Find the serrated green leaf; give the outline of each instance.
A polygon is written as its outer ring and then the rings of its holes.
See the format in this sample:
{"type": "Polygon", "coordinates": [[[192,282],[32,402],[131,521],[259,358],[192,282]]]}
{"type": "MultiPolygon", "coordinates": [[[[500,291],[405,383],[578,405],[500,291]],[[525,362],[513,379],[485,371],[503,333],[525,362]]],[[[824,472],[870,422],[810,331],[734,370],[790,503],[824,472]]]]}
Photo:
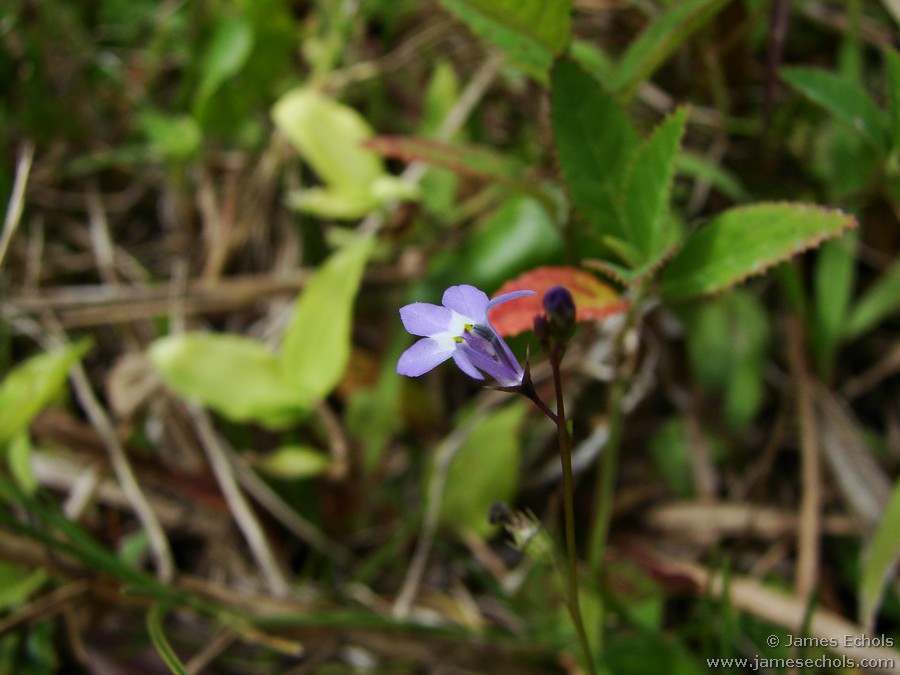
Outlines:
{"type": "Polygon", "coordinates": [[[311,407],[332,391],[344,373],[350,356],[353,305],[359,290],[361,278],[373,246],[372,237],[365,237],[333,254],[310,279],[297,301],[292,319],[285,333],[278,365],[283,380],[298,390],[298,401],[305,407],[311,407]]]}
{"type": "Polygon", "coordinates": [[[888,46],[885,50],[886,87],[888,130],[890,135],[891,147],[894,151],[900,151],[900,53],[888,46]]]}
{"type": "Polygon", "coordinates": [[[298,418],[307,409],[298,387],[282,377],[279,360],[261,342],[240,336],[192,332],[165,337],[157,340],[149,348],[148,356],[159,371],[165,383],[181,396],[198,401],[234,421],[257,421],[267,426],[278,427],[298,418]]]}
{"type": "Polygon", "coordinates": [[[641,264],[654,261],[677,241],[679,234],[672,221],[667,217],[672,182],[675,174],[675,161],[679,151],[688,111],[684,108],[669,116],[634,152],[625,174],[623,210],[627,224],[630,240],[641,253],[641,264]]]}
{"type": "Polygon", "coordinates": [[[194,102],[194,112],[202,118],[207,104],[212,96],[224,82],[239,72],[246,62],[251,53],[254,42],[254,33],[252,25],[245,18],[225,18],[218,24],[204,55],[201,67],[202,76],[194,102]]]}
{"type": "Polygon", "coordinates": [[[629,99],[641,84],[651,76],[655,70],[693,34],[727,4],[728,0],[684,0],[679,2],[674,2],[661,14],[654,18],[637,39],[632,42],[616,67],[612,90],[629,99]]]}
{"type": "Polygon", "coordinates": [[[896,536],[900,528],[900,481],[896,481],[891,498],[879,524],[868,546],[864,556],[859,591],[860,623],[868,631],[872,630],[876,615],[883,599],[884,590],[891,573],[900,559],[900,537],[896,536]]]}
{"type": "Polygon", "coordinates": [[[284,480],[299,480],[320,475],[327,470],[330,464],[330,457],[319,450],[308,446],[294,445],[280,446],[273,452],[266,455],[254,463],[255,468],[272,477],[284,480]]]}
{"type": "Polygon", "coordinates": [[[588,226],[574,230],[582,256],[599,255],[606,247],[601,241],[605,235],[626,241],[630,240],[620,208],[619,191],[627,165],[641,139],[625,113],[599,83],[569,60],[558,60],[551,72],[551,118],[561,169],[574,206],[588,226]]]}
{"type": "Polygon", "coordinates": [[[677,300],[724,290],[752,275],[761,274],[773,265],[857,226],[854,216],[835,210],[830,210],[809,204],[783,202],[779,203],[765,203],[733,208],[722,213],[689,237],[680,251],[663,270],[661,291],[668,300],[677,300]]]}
{"type": "Polygon", "coordinates": [[[556,0],[549,2],[542,0],[441,0],[442,4],[468,25],[475,34],[498,47],[508,54],[512,62],[526,69],[534,76],[542,79],[552,62],[553,57],[563,52],[569,43],[572,4],[571,0],[556,0]]]}
{"type": "Polygon", "coordinates": [[[887,317],[900,312],[900,260],[893,263],[881,276],[878,280],[867,289],[853,306],[850,311],[845,332],[846,339],[852,339],[858,337],[871,329],[887,317]]]}
{"type": "Polygon", "coordinates": [[[518,481],[520,447],[519,430],[526,409],[523,401],[515,401],[501,409],[487,413],[474,427],[459,449],[447,473],[442,502],[440,523],[461,532],[469,531],[484,536],[490,533],[494,528],[488,521],[488,512],[491,505],[497,502],[510,502],[517,491],[518,481]]]}
{"type": "Polygon", "coordinates": [[[804,67],[781,68],[780,74],[782,79],[805,96],[824,108],[842,122],[866,138],[875,150],[882,154],[885,150],[887,141],[886,117],[860,85],[841,76],[821,69],[804,67]]]}
{"type": "Polygon", "coordinates": [[[90,349],[90,341],[83,340],[59,350],[45,353],[32,357],[12,370],[0,384],[0,445],[10,442],[18,433],[26,428],[36,414],[60,393],[65,383],[69,369],[90,349]]]}
{"type": "Polygon", "coordinates": [[[535,41],[554,55],[562,53],[569,43],[572,4],[572,0],[554,0],[550,2],[543,0],[464,0],[467,5],[485,16],[535,41]]]}

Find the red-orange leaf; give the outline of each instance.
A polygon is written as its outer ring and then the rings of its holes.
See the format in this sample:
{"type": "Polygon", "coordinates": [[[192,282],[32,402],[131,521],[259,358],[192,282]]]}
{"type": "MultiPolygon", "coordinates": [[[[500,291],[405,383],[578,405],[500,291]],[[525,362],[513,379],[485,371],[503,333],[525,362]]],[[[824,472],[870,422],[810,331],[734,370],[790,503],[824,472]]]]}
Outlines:
{"type": "Polygon", "coordinates": [[[626,310],[629,302],[621,298],[615,289],[588,272],[574,267],[556,266],[545,266],[529,271],[506,283],[497,291],[497,295],[518,290],[535,290],[537,295],[520,298],[515,301],[498,305],[490,310],[489,319],[499,334],[505,337],[513,336],[532,328],[535,316],[543,314],[543,297],[545,292],[555,286],[564,286],[571,292],[575,301],[577,322],[602,319],[626,310]]]}

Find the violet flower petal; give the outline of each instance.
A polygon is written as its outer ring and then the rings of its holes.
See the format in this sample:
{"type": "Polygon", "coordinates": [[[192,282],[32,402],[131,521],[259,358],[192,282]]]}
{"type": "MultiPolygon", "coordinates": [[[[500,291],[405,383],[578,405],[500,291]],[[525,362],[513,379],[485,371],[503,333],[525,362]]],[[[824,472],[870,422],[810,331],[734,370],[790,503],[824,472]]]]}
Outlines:
{"type": "Polygon", "coordinates": [[[456,364],[465,374],[474,379],[482,380],[485,378],[482,374],[472,363],[464,351],[460,349],[456,349],[453,354],[453,359],[456,364]]]}
{"type": "Polygon", "coordinates": [[[402,354],[397,364],[397,374],[413,377],[417,377],[429,371],[452,356],[456,350],[457,344],[452,338],[430,338],[426,337],[416,342],[402,354]]]}
{"type": "Polygon", "coordinates": [[[519,290],[506,293],[496,297],[490,300],[487,305],[486,310],[488,310],[497,305],[522,297],[536,295],[536,291],[530,290],[519,290]]]}
{"type": "Polygon", "coordinates": [[[426,337],[447,331],[450,327],[453,317],[450,309],[429,303],[417,302],[405,306],[400,309],[401,320],[406,330],[413,335],[426,337]]]}
{"type": "Polygon", "coordinates": [[[443,305],[475,323],[481,323],[485,320],[487,308],[489,301],[488,296],[482,291],[473,286],[465,285],[450,286],[444,293],[442,299],[443,305]]]}

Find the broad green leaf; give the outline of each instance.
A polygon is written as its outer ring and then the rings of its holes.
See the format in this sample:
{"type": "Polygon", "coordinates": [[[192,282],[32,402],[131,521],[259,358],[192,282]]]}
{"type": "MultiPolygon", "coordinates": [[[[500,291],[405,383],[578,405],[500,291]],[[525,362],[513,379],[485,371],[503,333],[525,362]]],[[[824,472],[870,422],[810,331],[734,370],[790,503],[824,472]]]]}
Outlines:
{"type": "Polygon", "coordinates": [[[280,446],[273,452],[264,456],[254,463],[255,468],[272,477],[284,480],[299,480],[320,475],[326,471],[331,463],[328,455],[317,449],[311,447],[298,445],[280,446]]]}
{"type": "Polygon", "coordinates": [[[810,336],[819,372],[823,379],[827,381],[830,376],[836,349],[844,337],[847,323],[847,313],[853,289],[856,258],[855,253],[857,237],[855,232],[848,232],[843,237],[824,243],[818,253],[815,270],[814,282],[815,286],[814,303],[813,330],[810,336]]]}
{"type": "Polygon", "coordinates": [[[859,603],[860,623],[868,631],[872,630],[877,612],[881,604],[885,588],[892,571],[900,559],[900,537],[896,536],[900,528],[900,481],[896,481],[892,495],[882,518],[867,548],[863,561],[859,592],[859,603]]]}
{"type": "Polygon", "coordinates": [[[887,140],[886,117],[860,85],[841,76],[821,69],[804,67],[781,68],[780,74],[782,79],[811,100],[824,108],[838,119],[865,137],[876,151],[881,153],[885,151],[887,140]]]}
{"type": "Polygon", "coordinates": [[[305,407],[311,407],[332,391],[345,371],[350,356],[353,304],[358,293],[363,272],[373,245],[372,237],[365,237],[334,253],[312,277],[298,298],[292,319],[285,333],[278,366],[283,380],[298,390],[298,400],[305,407]]]}
{"type": "Polygon", "coordinates": [[[733,208],[718,215],[709,223],[688,237],[683,247],[665,268],[662,275],[662,294],[671,301],[724,290],[752,275],[761,274],[774,265],[857,226],[856,218],[843,212],[801,203],[780,202],[755,204],[750,206],[733,208]]]}
{"type": "Polygon", "coordinates": [[[468,25],[476,35],[505,51],[513,62],[527,70],[536,77],[542,78],[551,64],[554,56],[562,53],[569,43],[572,5],[571,0],[556,0],[549,2],[542,0],[441,0],[442,4],[468,25]]]}
{"type": "Polygon", "coordinates": [[[620,94],[627,100],[632,96],[639,86],[697,30],[707,22],[727,4],[728,0],[683,0],[671,3],[663,13],[654,18],[637,39],[631,43],[616,67],[612,90],[620,94]]]}
{"type": "Polygon", "coordinates": [[[896,152],[900,151],[900,53],[888,46],[885,51],[885,57],[887,100],[888,130],[890,134],[891,148],[896,152]]]}
{"type": "Polygon", "coordinates": [[[417,193],[416,187],[386,173],[382,160],[376,153],[363,147],[363,142],[372,136],[371,128],[356,111],[311,88],[300,88],[285,93],[273,107],[272,116],[277,126],[298,150],[324,183],[326,187],[299,191],[291,196],[291,203],[296,207],[324,217],[349,218],[361,217],[388,200],[413,198],[417,193]]]}
{"type": "Polygon", "coordinates": [[[254,42],[254,33],[251,25],[245,18],[225,18],[219,23],[205,52],[201,66],[202,76],[194,102],[194,110],[197,115],[202,117],[210,98],[224,82],[238,73],[246,62],[251,53],[254,42]]]}
{"type": "Polygon", "coordinates": [[[458,531],[470,531],[486,537],[495,527],[488,522],[488,513],[491,505],[497,502],[510,502],[515,495],[519,481],[520,447],[519,429],[526,409],[524,401],[515,401],[502,408],[485,414],[476,424],[459,449],[447,473],[441,509],[441,523],[458,531]]]}
{"type": "Polygon", "coordinates": [[[237,335],[191,332],[157,339],[151,346],[148,354],[167,385],[183,397],[195,400],[234,421],[257,421],[267,426],[278,427],[299,417],[307,408],[298,386],[282,376],[279,360],[260,342],[237,335]]]}
{"type": "Polygon", "coordinates": [[[323,181],[342,190],[353,193],[366,194],[370,185],[384,173],[383,164],[375,152],[363,149],[362,143],[373,135],[369,125],[355,110],[329,98],[316,90],[308,88],[299,88],[290,91],[282,96],[273,107],[272,114],[275,123],[313,168],[323,181]]]}
{"type": "Polygon", "coordinates": [[[675,161],[679,151],[688,111],[683,108],[667,118],[635,151],[627,168],[624,183],[624,212],[630,240],[641,253],[641,263],[647,263],[655,260],[678,240],[679,233],[671,226],[675,223],[668,218],[669,202],[672,182],[675,174],[675,161]]]}
{"type": "Polygon", "coordinates": [[[572,4],[572,0],[554,0],[550,2],[543,0],[464,0],[465,4],[480,13],[538,43],[552,54],[557,55],[563,52],[569,44],[572,4]]]}
{"type": "Polygon", "coordinates": [[[569,60],[558,60],[551,73],[551,118],[561,169],[574,206],[584,220],[586,227],[576,227],[574,232],[582,256],[595,255],[607,248],[602,242],[604,237],[612,237],[625,241],[629,239],[620,208],[619,191],[627,165],[640,139],[625,113],[599,83],[569,60]]]}
{"type": "Polygon", "coordinates": [[[162,660],[174,675],[188,675],[188,671],[169,642],[164,632],[163,623],[168,607],[163,603],[157,602],[149,610],[146,617],[146,626],[153,646],[162,660]]]}
{"type": "Polygon", "coordinates": [[[60,393],[66,381],[68,370],[90,349],[90,342],[85,340],[56,351],[40,354],[29,359],[12,370],[0,384],[0,446],[10,441],[31,422],[34,416],[60,393]]]}
{"type": "Polygon", "coordinates": [[[866,290],[850,310],[849,316],[845,332],[847,338],[852,339],[864,334],[886,318],[900,311],[900,260],[893,263],[871,287],[866,290]]]}

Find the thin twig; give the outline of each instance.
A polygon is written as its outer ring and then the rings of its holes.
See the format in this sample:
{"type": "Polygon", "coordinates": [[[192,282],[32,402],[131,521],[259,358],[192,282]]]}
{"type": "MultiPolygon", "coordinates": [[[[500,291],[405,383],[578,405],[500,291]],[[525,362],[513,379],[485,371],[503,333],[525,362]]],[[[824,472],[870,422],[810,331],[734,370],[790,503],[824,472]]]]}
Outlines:
{"type": "Polygon", "coordinates": [[[26,141],[20,149],[12,193],[7,207],[2,234],[0,234],[0,267],[1,267],[12,238],[20,222],[24,207],[24,201],[25,191],[33,159],[35,149],[34,142],[26,141]]]}
{"type": "Polygon", "coordinates": [[[883,647],[868,642],[861,644],[847,643],[849,638],[865,638],[866,632],[863,627],[852,623],[833,612],[821,608],[813,609],[807,620],[808,603],[804,598],[774,590],[759,580],[744,576],[722,574],[695,563],[678,560],[654,551],[652,555],[654,571],[671,579],[680,578],[690,582],[697,591],[707,597],[726,598],[728,606],[742,612],[748,613],[796,635],[807,625],[804,635],[814,639],[825,645],[832,644],[831,650],[859,661],[864,658],[879,661],[882,665],[872,668],[877,671],[900,674],[900,652],[887,646],[883,647]]]}
{"type": "Polygon", "coordinates": [[[275,491],[270,488],[240,456],[226,448],[236,476],[241,487],[254,498],[254,500],[296,536],[336,563],[345,566],[350,563],[351,553],[341,545],[327,537],[286,503],[275,491]]]}
{"type": "Polygon", "coordinates": [[[217,434],[207,413],[198,404],[190,403],[188,407],[208,460],[230,510],[250,549],[271,592],[280,598],[290,594],[290,586],[277,563],[276,559],[259,522],[238,485],[224,440],[217,434]]]}
{"type": "Polygon", "coordinates": [[[810,376],[804,356],[803,348],[806,343],[799,317],[791,315],[788,325],[788,359],[795,384],[801,436],[801,472],[802,494],[799,512],[797,547],[797,559],[795,571],[795,593],[806,601],[814,591],[819,577],[819,560],[822,523],[822,497],[820,461],[816,419],[810,383],[810,376]]]}

